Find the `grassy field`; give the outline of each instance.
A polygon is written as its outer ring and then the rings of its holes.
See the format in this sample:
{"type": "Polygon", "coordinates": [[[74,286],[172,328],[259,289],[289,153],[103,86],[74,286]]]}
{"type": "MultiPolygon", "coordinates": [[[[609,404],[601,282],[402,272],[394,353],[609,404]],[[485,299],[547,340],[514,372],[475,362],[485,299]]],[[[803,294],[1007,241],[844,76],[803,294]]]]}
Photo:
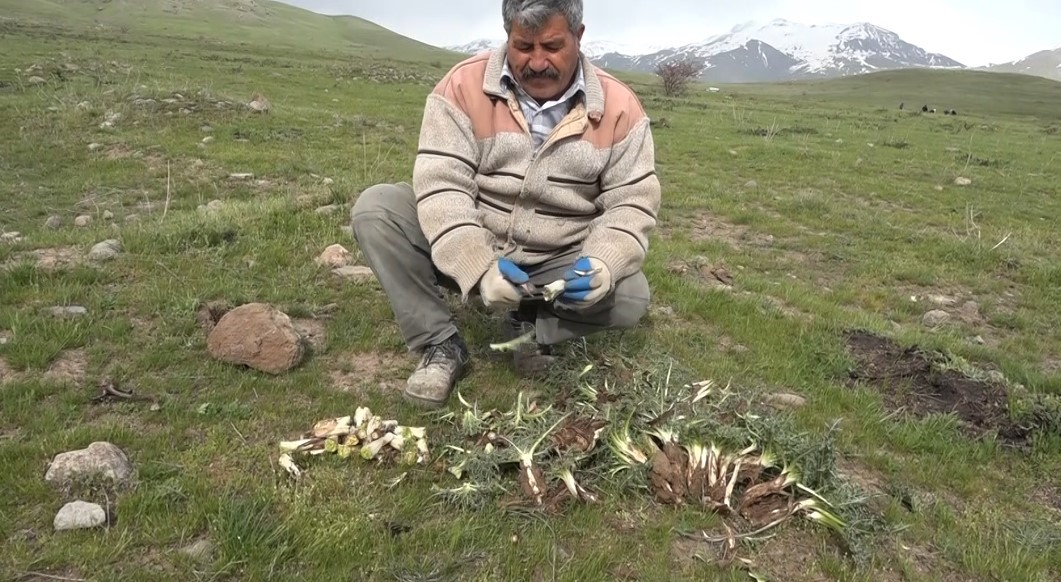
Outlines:
{"type": "Polygon", "coordinates": [[[646,268],[654,292],[652,314],[635,330],[565,346],[563,369],[549,382],[521,380],[486,345],[499,340],[499,326],[474,304],[456,311],[478,364],[459,391],[481,408],[511,409],[519,398],[561,405],[580,369],[593,363],[592,384],[633,395],[673,364],[671,384],[713,379],[774,425],[780,443],[802,443],[817,453],[801,463],[825,496],[851,501],[841,511],[859,530],[842,536],[800,517],[736,548],[751,564],[719,564],[719,544],[682,536],[682,532],[723,533],[723,520],[703,509],[667,506],[613,478],[586,476],[602,492],[599,505],[572,504],[553,516],[494,502],[469,510],[440,502],[431,488],[460,485],[442,466],[398,467],[330,457],[301,462],[306,475],[296,482],[277,466],[277,443],[362,405],[407,424],[427,426],[435,454],[461,437],[451,423],[404,405],[399,392],[413,365],[378,286],[344,282],[312,262],[331,243],[357,248],[345,230],[347,210],[363,187],[410,178],[424,96],[455,58],[351,19],[327,19],[266,2],[179,3],[83,2],[0,2],[0,231],[17,232],[0,243],[0,560],[3,579],[168,580],[279,579],[449,580],[749,579],[749,572],[768,580],[1054,580],[1061,576],[1061,235],[1061,121],[1056,105],[1061,84],[1015,75],[905,72],[823,83],[731,87],[666,99],[645,75],[630,78],[653,119],[664,207],[646,268]],[[272,376],[214,361],[195,315],[203,301],[272,303],[315,332],[312,356],[290,373],[272,376]],[[42,479],[52,456],[102,439],[122,447],[138,471],[134,486],[119,490],[97,482],[60,491],[42,479]],[[77,497],[111,507],[117,520],[107,528],[54,533],[51,521],[62,504],[77,497]],[[103,239],[119,239],[123,252],[110,262],[89,261],[87,251],[103,239]],[[148,400],[94,401],[105,378],[148,400]],[[899,103],[958,108],[958,117],[898,110],[899,103]],[[774,393],[799,394],[807,403],[792,409],[763,403],[774,393]],[[256,92],[269,98],[271,113],[257,115],[245,106],[256,92]],[[196,560],[180,550],[207,539],[213,551],[196,560]],[[85,306],[82,318],[58,318],[51,307],[85,306]],[[922,318],[931,310],[947,311],[947,322],[928,327],[922,318]],[[294,14],[296,35],[275,26],[282,14],[294,14]]]}

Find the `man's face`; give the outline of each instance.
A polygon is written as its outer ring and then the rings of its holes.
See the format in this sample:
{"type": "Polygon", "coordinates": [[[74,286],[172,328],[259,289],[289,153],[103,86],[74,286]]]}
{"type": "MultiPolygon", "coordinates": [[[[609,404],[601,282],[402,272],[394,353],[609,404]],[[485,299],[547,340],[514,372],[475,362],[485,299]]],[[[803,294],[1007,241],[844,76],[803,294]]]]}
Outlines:
{"type": "Polygon", "coordinates": [[[576,34],[569,30],[566,19],[561,14],[555,14],[538,31],[532,31],[513,23],[508,39],[507,52],[510,68],[523,89],[532,97],[541,102],[560,97],[572,81],[578,67],[580,41],[584,30],[583,24],[576,34]]]}

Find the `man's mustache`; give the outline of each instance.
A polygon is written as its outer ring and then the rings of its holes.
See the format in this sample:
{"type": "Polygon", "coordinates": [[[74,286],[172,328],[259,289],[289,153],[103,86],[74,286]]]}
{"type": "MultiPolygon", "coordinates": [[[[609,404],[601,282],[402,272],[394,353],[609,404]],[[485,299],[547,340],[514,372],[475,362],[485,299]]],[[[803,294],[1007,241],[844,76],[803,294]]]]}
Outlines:
{"type": "Polygon", "coordinates": [[[521,72],[521,77],[525,80],[546,79],[559,80],[560,74],[558,70],[550,65],[545,69],[541,71],[535,71],[528,66],[524,67],[521,72]]]}

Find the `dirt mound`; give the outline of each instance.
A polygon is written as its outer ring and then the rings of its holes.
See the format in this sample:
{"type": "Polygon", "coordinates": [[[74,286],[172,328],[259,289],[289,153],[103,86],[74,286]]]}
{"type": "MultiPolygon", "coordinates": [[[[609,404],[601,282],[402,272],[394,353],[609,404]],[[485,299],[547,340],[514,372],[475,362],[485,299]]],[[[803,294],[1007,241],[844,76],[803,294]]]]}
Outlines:
{"type": "Polygon", "coordinates": [[[849,384],[853,386],[868,386],[881,391],[888,409],[901,410],[920,419],[928,415],[954,413],[961,420],[964,432],[977,439],[996,432],[1001,441],[1016,444],[1026,443],[1031,436],[1032,427],[1019,425],[1010,414],[1008,394],[1005,386],[997,382],[970,378],[955,370],[941,368],[936,363],[937,357],[915,346],[904,348],[892,340],[861,331],[851,331],[845,337],[848,348],[858,365],[849,374],[849,384]]]}

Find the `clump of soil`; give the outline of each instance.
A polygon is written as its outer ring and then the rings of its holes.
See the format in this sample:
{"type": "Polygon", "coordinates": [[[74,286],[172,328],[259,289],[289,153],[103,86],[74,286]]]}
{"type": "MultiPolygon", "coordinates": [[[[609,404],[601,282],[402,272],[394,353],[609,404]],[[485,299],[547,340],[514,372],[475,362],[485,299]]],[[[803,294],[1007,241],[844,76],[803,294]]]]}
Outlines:
{"type": "Polygon", "coordinates": [[[980,438],[996,432],[999,439],[1009,444],[1024,444],[1030,439],[1033,427],[1020,425],[1011,417],[1006,386],[998,382],[971,378],[951,369],[942,369],[933,363],[937,358],[916,346],[904,348],[892,340],[861,331],[854,331],[846,334],[847,347],[857,363],[856,368],[849,372],[849,384],[853,386],[869,386],[881,392],[889,410],[902,410],[918,418],[936,414],[954,413],[962,422],[964,432],[974,438],[980,438]]]}

